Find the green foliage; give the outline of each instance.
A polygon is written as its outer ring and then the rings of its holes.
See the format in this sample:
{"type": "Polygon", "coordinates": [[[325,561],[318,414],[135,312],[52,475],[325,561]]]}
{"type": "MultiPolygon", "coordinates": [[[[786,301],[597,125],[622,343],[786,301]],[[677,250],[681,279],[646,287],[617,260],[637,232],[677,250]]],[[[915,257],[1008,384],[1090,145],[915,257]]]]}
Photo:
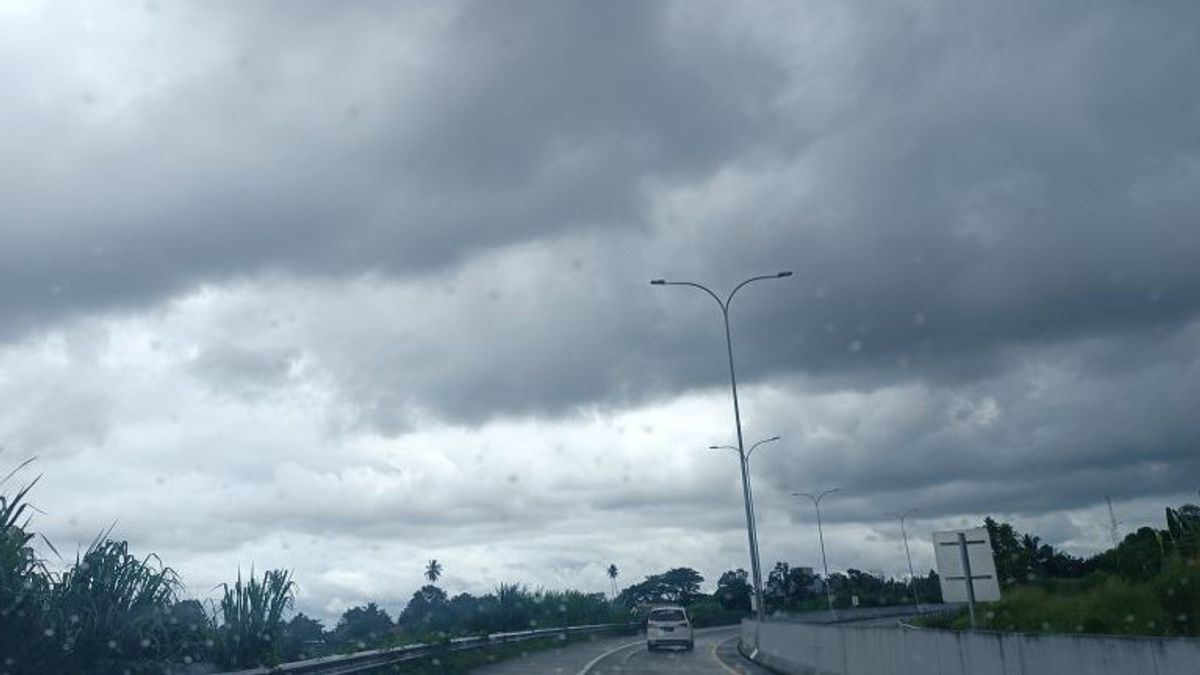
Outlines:
{"type": "MultiPolygon", "coordinates": [[[[203,642],[177,639],[187,630],[175,615],[179,585],[175,573],[153,556],[140,559],[130,554],[126,542],[112,540],[102,534],[62,574],[53,575],[31,546],[35,536],[29,529],[32,508],[26,500],[37,479],[10,495],[0,495],[0,624],[0,653],[4,654],[7,673],[85,673],[103,675],[110,673],[162,673],[173,663],[202,659],[203,642]]],[[[205,616],[196,630],[203,632],[208,626],[205,616]]],[[[0,481],[1,486],[15,474],[15,470],[0,481]]]]}
{"type": "MultiPolygon", "coordinates": [[[[1133,581],[1120,576],[1097,572],[1080,579],[1054,580],[1010,588],[1005,591],[1000,602],[982,604],[977,612],[979,628],[1006,631],[1133,635],[1197,636],[1196,617],[1200,617],[1200,565],[1195,561],[1173,555],[1155,577],[1148,581],[1133,581]]],[[[969,626],[969,618],[964,610],[954,615],[923,618],[921,624],[928,626],[963,630],[969,626]]]]}
{"type": "Polygon", "coordinates": [[[343,613],[334,631],[333,639],[338,643],[357,649],[363,649],[380,643],[392,634],[394,626],[388,613],[372,602],[364,606],[350,608],[343,613]]]}
{"type": "Polygon", "coordinates": [[[281,659],[285,662],[302,660],[324,655],[325,633],[322,623],[302,613],[298,613],[282,627],[281,659]]]}
{"type": "Polygon", "coordinates": [[[1153,583],[1154,594],[1162,608],[1172,634],[1187,636],[1200,636],[1200,558],[1176,555],[1169,559],[1153,583]]]}
{"type": "MultiPolygon", "coordinates": [[[[834,598],[834,607],[845,608],[854,606],[853,598],[858,597],[858,606],[864,607],[901,605],[913,603],[912,587],[908,582],[898,579],[890,578],[851,568],[844,573],[832,573],[828,581],[834,598]]],[[[932,601],[921,596],[925,602],[932,601]]]]}
{"type": "MultiPolygon", "coordinates": [[[[1135,635],[1164,634],[1166,627],[1165,616],[1161,608],[1145,586],[1117,578],[1108,578],[1085,593],[1064,585],[1028,585],[1007,590],[999,602],[981,605],[976,613],[980,629],[1003,631],[1135,635]]],[[[959,630],[969,628],[969,619],[964,612],[936,623],[959,630]]]]}
{"type": "Polygon", "coordinates": [[[129,554],[127,542],[98,538],[70,569],[53,584],[45,622],[65,654],[68,670],[96,672],[154,672],[156,668],[136,664],[160,662],[174,657],[169,620],[179,587],[177,576],[152,555],[141,560],[129,554]]]}
{"type": "Polygon", "coordinates": [[[715,595],[722,608],[728,611],[749,612],[752,606],[751,599],[753,588],[749,580],[749,574],[744,570],[738,569],[728,571],[722,574],[718,581],[715,595]]]}
{"type": "Polygon", "coordinates": [[[999,584],[1003,587],[1034,582],[1040,579],[1057,578],[1077,578],[1088,572],[1088,566],[1081,560],[1043,543],[1036,535],[1019,533],[1009,524],[996,521],[989,517],[984,522],[991,539],[999,584]]]}
{"type": "Polygon", "coordinates": [[[704,578],[692,568],[681,567],[672,569],[661,574],[648,576],[644,581],[624,589],[616,600],[627,608],[657,604],[675,604],[688,605],[701,596],[699,589],[704,578]]]}
{"type": "Polygon", "coordinates": [[[221,624],[217,632],[217,657],[220,665],[231,668],[246,668],[277,663],[281,643],[280,636],[283,613],[293,605],[295,584],[287,570],[267,570],[260,582],[252,571],[248,580],[243,581],[240,570],[235,585],[222,584],[223,594],[219,607],[221,624]]]}
{"type": "Polygon", "coordinates": [[[791,567],[787,562],[778,562],[768,576],[764,591],[766,606],[770,611],[797,611],[807,600],[818,596],[820,585],[809,567],[791,567]]]}
{"type": "Polygon", "coordinates": [[[397,620],[411,632],[418,635],[424,635],[435,632],[444,632],[450,624],[448,608],[447,594],[441,589],[432,585],[426,585],[415,592],[397,620]]]}
{"type": "Polygon", "coordinates": [[[728,609],[715,597],[707,597],[695,601],[687,607],[687,611],[694,626],[703,627],[736,624],[749,613],[749,606],[745,610],[735,609],[728,609]]]}
{"type": "MultiPolygon", "coordinates": [[[[16,672],[35,672],[53,648],[44,637],[45,624],[44,614],[49,595],[49,574],[31,546],[34,535],[28,531],[30,506],[25,498],[36,483],[36,479],[11,495],[0,494],[0,623],[4,628],[0,632],[0,653],[13,660],[16,672]]],[[[27,461],[0,481],[0,486],[27,464],[27,461]]]]}
{"type": "Polygon", "coordinates": [[[435,558],[428,561],[424,575],[425,577],[431,584],[436,583],[443,573],[443,566],[435,558]]]}
{"type": "Polygon", "coordinates": [[[431,642],[454,636],[516,631],[559,626],[607,623],[628,620],[628,615],[615,609],[600,593],[586,593],[570,590],[564,591],[530,590],[522,583],[501,583],[489,594],[479,597],[464,593],[449,600],[441,589],[429,584],[415,592],[397,621],[402,633],[399,640],[431,642]]]}

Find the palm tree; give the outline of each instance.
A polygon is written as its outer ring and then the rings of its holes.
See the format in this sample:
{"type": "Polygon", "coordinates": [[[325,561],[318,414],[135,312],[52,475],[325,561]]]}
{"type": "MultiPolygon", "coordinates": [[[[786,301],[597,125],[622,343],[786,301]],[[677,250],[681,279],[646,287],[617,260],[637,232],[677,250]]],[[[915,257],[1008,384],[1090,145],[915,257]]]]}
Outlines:
{"type": "Polygon", "coordinates": [[[424,575],[431,583],[436,583],[442,574],[443,568],[441,564],[435,559],[431,559],[428,563],[424,575]]]}
{"type": "Polygon", "coordinates": [[[1027,580],[1032,580],[1046,576],[1046,569],[1054,554],[1053,547],[1042,543],[1040,537],[1033,535],[1025,534],[1020,543],[1025,560],[1027,580]]]}
{"type": "Polygon", "coordinates": [[[615,564],[610,564],[607,570],[607,575],[610,579],[612,587],[613,598],[615,599],[618,595],[616,581],[619,571],[615,564]]]}

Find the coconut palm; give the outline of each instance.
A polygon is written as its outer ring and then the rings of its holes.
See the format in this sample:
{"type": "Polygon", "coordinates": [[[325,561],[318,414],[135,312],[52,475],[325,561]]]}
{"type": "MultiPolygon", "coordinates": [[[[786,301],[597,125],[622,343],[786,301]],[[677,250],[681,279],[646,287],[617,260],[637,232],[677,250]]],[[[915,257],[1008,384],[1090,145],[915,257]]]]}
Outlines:
{"type": "Polygon", "coordinates": [[[1046,569],[1054,554],[1053,548],[1048,545],[1042,543],[1040,537],[1033,535],[1025,534],[1020,543],[1025,563],[1027,579],[1035,579],[1044,577],[1046,569]]]}
{"type": "Polygon", "coordinates": [[[436,583],[443,573],[443,567],[435,558],[428,561],[424,576],[432,583],[436,583]]]}
{"type": "Polygon", "coordinates": [[[612,587],[613,598],[615,599],[618,595],[616,581],[619,571],[615,564],[610,564],[607,569],[607,575],[610,579],[612,587]]]}

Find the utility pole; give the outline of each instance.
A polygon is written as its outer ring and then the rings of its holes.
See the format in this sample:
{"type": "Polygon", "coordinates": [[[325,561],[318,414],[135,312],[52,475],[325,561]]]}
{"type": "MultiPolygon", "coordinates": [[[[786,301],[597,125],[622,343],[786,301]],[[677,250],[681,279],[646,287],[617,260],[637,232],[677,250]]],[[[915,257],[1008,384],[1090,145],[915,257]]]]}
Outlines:
{"type": "Polygon", "coordinates": [[[1110,520],[1110,535],[1113,548],[1116,549],[1119,545],[1120,541],[1119,536],[1119,522],[1116,518],[1112,501],[1111,496],[1106,495],[1106,499],[1110,520]]]}
{"type": "Polygon", "coordinates": [[[650,284],[656,286],[689,286],[703,291],[715,300],[721,311],[724,324],[724,329],[738,451],[739,455],[751,566],[755,593],[756,615],[759,625],[765,620],[765,616],[762,579],[754,511],[750,487],[748,463],[744,445],[729,316],[730,305],[737,292],[746,285],[758,281],[790,277],[794,273],[786,270],[770,275],[762,275],[749,278],[736,285],[723,300],[709,288],[699,283],[661,279],[651,280],[650,284]]]}

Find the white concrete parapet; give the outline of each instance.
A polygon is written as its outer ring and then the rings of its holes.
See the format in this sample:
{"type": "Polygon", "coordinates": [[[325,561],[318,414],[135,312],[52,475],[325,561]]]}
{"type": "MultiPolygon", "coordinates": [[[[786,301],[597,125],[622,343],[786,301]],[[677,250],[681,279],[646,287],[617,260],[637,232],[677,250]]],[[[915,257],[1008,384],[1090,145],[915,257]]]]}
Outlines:
{"type": "Polygon", "coordinates": [[[764,665],[792,675],[1200,675],[1200,643],[1199,639],[985,632],[964,632],[944,630],[770,622],[759,625],[748,619],[741,626],[742,651],[764,665]]]}

